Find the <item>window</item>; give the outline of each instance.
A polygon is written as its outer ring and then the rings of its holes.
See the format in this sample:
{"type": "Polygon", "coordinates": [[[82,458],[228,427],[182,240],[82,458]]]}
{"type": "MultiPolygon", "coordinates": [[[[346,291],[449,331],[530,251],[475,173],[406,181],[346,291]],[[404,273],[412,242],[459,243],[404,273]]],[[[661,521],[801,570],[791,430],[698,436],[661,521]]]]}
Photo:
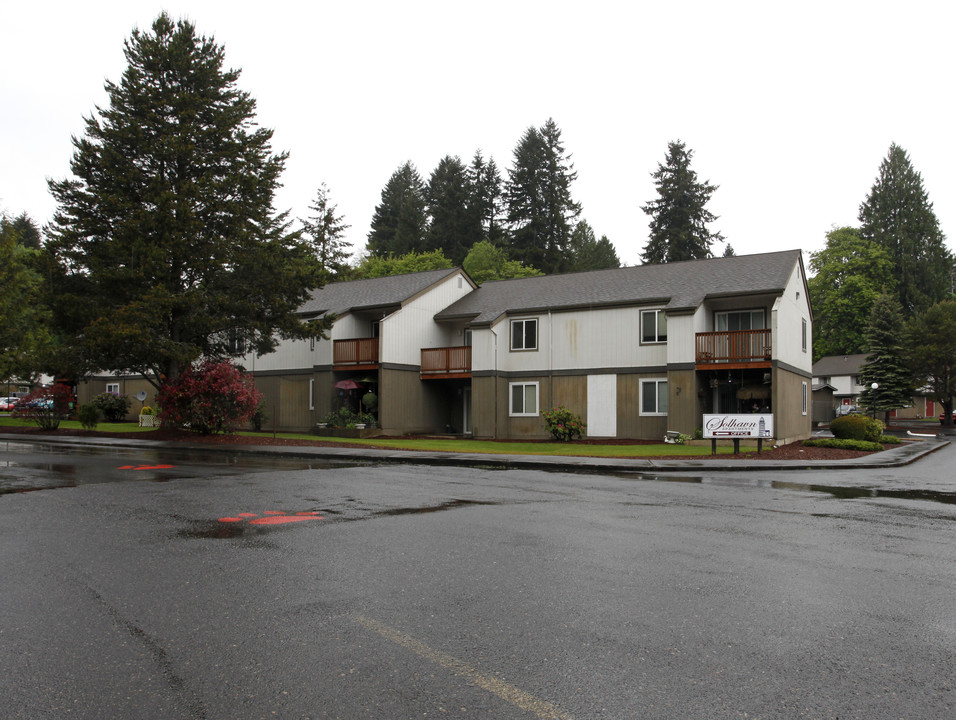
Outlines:
{"type": "Polygon", "coordinates": [[[106,393],[110,393],[118,395],[120,394],[120,383],[106,383],[106,393]]]}
{"type": "Polygon", "coordinates": [[[512,416],[537,416],[538,412],[538,382],[531,382],[529,383],[512,383],[509,385],[510,391],[510,403],[509,414],[512,416]]]}
{"type": "Polygon", "coordinates": [[[665,312],[662,310],[641,311],[641,343],[663,343],[667,341],[667,325],[665,312]]]}
{"type": "Polygon", "coordinates": [[[763,309],[756,310],[716,312],[716,331],[739,331],[765,329],[765,314],[763,309]]]}
{"type": "Polygon", "coordinates": [[[802,382],[802,415],[807,415],[808,409],[808,385],[806,382],[802,382]]]}
{"type": "Polygon", "coordinates": [[[640,415],[666,415],[668,411],[668,383],[666,379],[651,379],[640,381],[640,415]]]}
{"type": "Polygon", "coordinates": [[[537,350],[537,319],[511,320],[511,350],[537,350]]]}
{"type": "Polygon", "coordinates": [[[463,330],[463,346],[472,346],[472,331],[469,327],[463,330]]]}
{"type": "Polygon", "coordinates": [[[807,352],[808,340],[808,335],[807,331],[808,327],[807,320],[802,318],[802,348],[803,352],[807,352]]]}
{"type": "Polygon", "coordinates": [[[310,378],[309,383],[309,409],[310,411],[315,409],[314,396],[315,381],[314,378],[310,378]]]}

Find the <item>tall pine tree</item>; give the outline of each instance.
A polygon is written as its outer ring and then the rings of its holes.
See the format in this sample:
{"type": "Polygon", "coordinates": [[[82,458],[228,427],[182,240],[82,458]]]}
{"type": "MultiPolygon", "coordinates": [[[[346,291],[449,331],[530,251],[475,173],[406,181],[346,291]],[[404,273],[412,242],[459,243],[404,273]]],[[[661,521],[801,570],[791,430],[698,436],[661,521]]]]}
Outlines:
{"type": "Polygon", "coordinates": [[[421,252],[433,249],[426,244],[427,221],[425,185],[415,166],[408,160],[392,174],[381,194],[381,201],[374,211],[367,243],[367,250],[370,255],[381,257],[404,255],[411,252],[421,252]]]}
{"type": "Polygon", "coordinates": [[[501,176],[494,159],[490,157],[486,162],[479,151],[474,156],[469,171],[471,193],[469,202],[470,212],[477,217],[477,221],[482,230],[482,238],[497,246],[503,244],[506,240],[502,217],[502,200],[503,192],[501,176]]]}
{"type": "Polygon", "coordinates": [[[877,180],[860,208],[861,236],[875,242],[886,251],[893,264],[897,292],[903,311],[909,314],[919,312],[949,296],[953,266],[953,257],[944,244],[945,238],[923,184],[922,177],[913,167],[905,150],[893,143],[887,156],[881,163],[877,180]]]}
{"type": "Polygon", "coordinates": [[[468,170],[459,157],[445,156],[431,174],[426,192],[430,222],[427,234],[427,247],[441,249],[446,257],[459,266],[469,250],[482,237],[481,216],[470,208],[474,192],[468,170]]]}
{"type": "Polygon", "coordinates": [[[724,241],[723,236],[718,232],[711,232],[706,226],[718,219],[705,206],[718,187],[698,180],[696,172],[689,167],[694,154],[680,140],[668,143],[668,153],[664,164],[659,164],[657,172],[651,174],[659,196],[641,208],[650,218],[650,236],[641,257],[646,265],[711,257],[711,245],[716,241],[724,241]]]}
{"type": "Polygon", "coordinates": [[[255,125],[255,99],[236,87],[240,71],[224,69],[224,50],[211,39],[198,36],[192,23],[172,20],[163,12],[148,32],[134,31],[124,46],[128,65],[119,84],[105,83],[110,105],[85,121],[85,137],[73,139],[72,179],[49,183],[58,205],[46,245],[61,273],[53,282],[56,317],[64,337],[81,338],[82,356],[89,369],[141,372],[154,384],[176,377],[184,365],[201,356],[221,358],[241,355],[243,346],[262,354],[274,350],[280,337],[307,337],[322,333],[322,323],[303,323],[296,311],[319,280],[318,263],[296,233],[289,233],[285,214],[275,214],[273,200],[287,156],[271,151],[272,131],[255,125]]]}
{"type": "Polygon", "coordinates": [[[561,132],[552,118],[541,129],[529,127],[514,151],[514,164],[510,171],[505,193],[508,207],[508,221],[511,229],[510,254],[513,259],[527,266],[533,266],[547,273],[559,272],[568,269],[568,250],[573,224],[581,212],[581,206],[572,199],[570,187],[577,175],[561,141],[561,132]]]}
{"type": "Polygon", "coordinates": [[[303,226],[303,236],[317,258],[323,270],[333,278],[346,270],[351,244],[344,240],[344,233],[351,226],[344,222],[344,218],[336,214],[337,206],[330,202],[328,189],[323,182],[318,189],[314,201],[309,207],[314,213],[307,220],[299,219],[303,226]]]}
{"type": "Polygon", "coordinates": [[[874,302],[866,333],[868,357],[861,367],[859,378],[864,388],[860,396],[860,404],[871,413],[883,412],[887,422],[891,411],[911,404],[913,390],[910,371],[904,356],[903,340],[904,324],[899,304],[894,296],[882,293],[874,302]]]}

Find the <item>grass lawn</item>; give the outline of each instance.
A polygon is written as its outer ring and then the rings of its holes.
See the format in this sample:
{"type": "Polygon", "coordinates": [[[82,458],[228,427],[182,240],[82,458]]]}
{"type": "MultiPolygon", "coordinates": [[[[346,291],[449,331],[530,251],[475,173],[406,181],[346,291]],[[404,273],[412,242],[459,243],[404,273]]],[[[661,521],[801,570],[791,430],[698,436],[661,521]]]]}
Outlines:
{"type": "MultiPolygon", "coordinates": [[[[501,442],[488,440],[413,438],[359,438],[337,439],[322,438],[306,433],[276,433],[275,437],[280,439],[307,440],[318,445],[347,443],[351,445],[360,445],[383,448],[437,452],[562,456],[624,457],[695,456],[710,454],[710,447],[670,444],[598,445],[580,443],[542,442],[501,442]]],[[[143,433],[146,440],[154,428],[140,428],[137,423],[99,423],[95,432],[112,433],[143,433]]],[[[30,422],[0,416],[0,431],[5,427],[31,427],[30,422]]],[[[62,421],[59,428],[65,430],[78,430],[83,428],[78,421],[62,421]]],[[[238,432],[239,436],[272,438],[272,433],[238,432]]],[[[718,448],[718,454],[732,454],[733,448],[729,446],[722,446],[718,448]]],[[[742,448],[741,453],[751,450],[742,448]]]]}

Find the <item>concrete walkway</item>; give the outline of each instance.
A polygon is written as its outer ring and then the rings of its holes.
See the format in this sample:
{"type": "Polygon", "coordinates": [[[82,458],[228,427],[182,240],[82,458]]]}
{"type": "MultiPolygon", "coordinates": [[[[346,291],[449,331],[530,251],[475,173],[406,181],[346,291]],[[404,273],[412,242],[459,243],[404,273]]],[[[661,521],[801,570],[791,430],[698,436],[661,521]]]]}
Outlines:
{"type": "Polygon", "coordinates": [[[676,460],[523,455],[477,453],[453,453],[313,446],[222,445],[103,437],[51,436],[12,434],[0,434],[0,441],[90,447],[139,447],[152,450],[196,450],[209,453],[220,452],[324,459],[332,461],[419,464],[452,466],[547,470],[592,473],[641,472],[732,471],[779,471],[817,469],[832,469],[887,468],[907,465],[949,444],[949,440],[939,437],[927,437],[907,442],[886,451],[848,460],[783,461],[736,458],[724,455],[714,458],[692,458],[676,460]]]}

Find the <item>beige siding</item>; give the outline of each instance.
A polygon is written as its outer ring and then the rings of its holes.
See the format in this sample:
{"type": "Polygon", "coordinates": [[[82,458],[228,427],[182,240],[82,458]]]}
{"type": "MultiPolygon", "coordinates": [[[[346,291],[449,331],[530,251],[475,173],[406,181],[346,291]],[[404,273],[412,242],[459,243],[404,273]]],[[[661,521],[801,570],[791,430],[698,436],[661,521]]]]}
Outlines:
{"type": "Polygon", "coordinates": [[[809,407],[812,402],[810,389],[811,379],[777,367],[773,371],[773,393],[772,404],[774,417],[776,441],[785,443],[810,437],[811,431],[811,412],[809,407]],[[808,408],[806,414],[802,413],[803,391],[804,383],[806,384],[808,408]]]}
{"type": "Polygon", "coordinates": [[[422,382],[417,370],[382,369],[380,372],[378,421],[384,434],[429,433],[444,432],[446,424],[450,422],[442,395],[449,386],[439,382],[422,382]]]}
{"type": "Polygon", "coordinates": [[[810,306],[800,266],[795,266],[784,294],[776,299],[773,310],[771,325],[773,332],[774,359],[809,373],[812,371],[812,323],[810,319],[810,306]],[[803,346],[802,324],[806,321],[806,347],[803,346]]]}
{"type": "Polygon", "coordinates": [[[130,410],[126,417],[126,421],[136,421],[142,406],[148,406],[158,410],[156,399],[156,389],[141,376],[111,376],[107,377],[94,377],[77,384],[77,405],[83,405],[88,403],[96,396],[106,392],[106,384],[120,384],[120,394],[129,396],[131,401],[130,410]],[[134,397],[141,391],[147,393],[147,398],[142,403],[134,397]]]}

